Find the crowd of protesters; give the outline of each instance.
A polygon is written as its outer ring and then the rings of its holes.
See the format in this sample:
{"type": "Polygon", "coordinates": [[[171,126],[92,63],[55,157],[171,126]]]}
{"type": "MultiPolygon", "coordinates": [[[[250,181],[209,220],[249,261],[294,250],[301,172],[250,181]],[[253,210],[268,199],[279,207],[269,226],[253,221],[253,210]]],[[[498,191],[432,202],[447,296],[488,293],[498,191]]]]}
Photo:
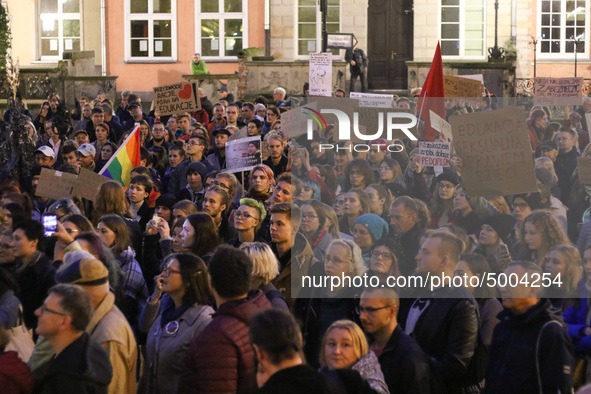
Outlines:
{"type": "MultiPolygon", "coordinates": [[[[79,108],[70,111],[72,131],[59,130],[53,117],[64,103],[53,93],[27,125],[30,142],[35,145],[35,167],[29,179],[4,179],[0,185],[0,391],[4,393],[300,393],[475,393],[570,392],[589,381],[591,349],[591,253],[590,186],[579,183],[576,158],[591,156],[585,113],[591,112],[591,99],[587,98],[560,123],[549,123],[552,114],[545,107],[531,107],[528,124],[538,192],[507,196],[471,197],[463,187],[461,156],[439,174],[420,164],[416,143],[403,139],[404,151],[389,153],[386,139],[372,140],[370,152],[350,151],[351,141],[332,141],[330,135],[292,139],[281,127],[281,115],[299,104],[278,87],[270,100],[260,95],[253,102],[235,101],[224,86],[214,104],[200,90],[202,110],[170,116],[144,112],[139,96],[124,91],[117,107],[102,95],[93,100],[82,96],[79,108]],[[132,169],[127,189],[114,181],[102,183],[93,202],[79,197],[55,200],[35,195],[43,167],[76,174],[83,168],[99,172],[138,123],[140,132],[142,164],[132,169]],[[390,278],[441,275],[484,278],[489,273],[550,277],[552,285],[539,287],[523,282],[505,287],[441,285],[433,289],[383,286],[306,288],[293,276],[377,277],[382,285],[390,278]],[[267,149],[261,163],[242,175],[226,169],[225,142],[244,127],[247,136],[261,136],[267,149]],[[8,350],[15,331],[22,325],[34,330],[35,348],[27,355],[8,350]],[[55,214],[58,224],[52,235],[45,234],[42,217],[55,214]],[[340,150],[320,151],[322,142],[336,143],[340,150]]],[[[447,116],[493,109],[490,96],[475,104],[446,99],[447,116]]],[[[416,90],[396,100],[394,106],[417,113],[416,90]]]]}

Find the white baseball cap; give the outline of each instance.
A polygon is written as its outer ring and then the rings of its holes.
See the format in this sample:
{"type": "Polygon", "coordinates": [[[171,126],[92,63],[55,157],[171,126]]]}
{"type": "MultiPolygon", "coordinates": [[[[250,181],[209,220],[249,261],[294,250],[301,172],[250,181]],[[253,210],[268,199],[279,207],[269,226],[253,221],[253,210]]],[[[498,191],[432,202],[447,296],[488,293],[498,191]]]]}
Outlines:
{"type": "Polygon", "coordinates": [[[47,146],[41,146],[34,152],[40,152],[44,155],[51,158],[55,159],[55,153],[53,149],[51,147],[47,146]]]}
{"type": "Polygon", "coordinates": [[[92,144],[88,143],[83,143],[77,150],[77,152],[79,152],[84,156],[95,156],[96,154],[96,150],[94,146],[92,144]]]}

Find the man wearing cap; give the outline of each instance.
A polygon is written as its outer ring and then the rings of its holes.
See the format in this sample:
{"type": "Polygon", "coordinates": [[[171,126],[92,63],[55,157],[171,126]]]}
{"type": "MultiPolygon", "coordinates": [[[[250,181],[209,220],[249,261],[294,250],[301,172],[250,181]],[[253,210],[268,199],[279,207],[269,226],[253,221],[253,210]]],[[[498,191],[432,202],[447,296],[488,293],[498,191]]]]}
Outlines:
{"type": "Polygon", "coordinates": [[[516,219],[510,215],[501,213],[497,213],[484,218],[480,233],[478,235],[478,244],[473,253],[480,254],[486,258],[492,271],[498,274],[502,273],[511,259],[508,248],[499,247],[501,244],[510,245],[514,244],[511,238],[514,234],[516,219]]]}
{"type": "MultiPolygon", "coordinates": [[[[45,145],[38,148],[35,152],[35,161],[37,166],[46,166],[51,167],[54,165],[56,156],[54,150],[50,147],[45,145]]],[[[48,121],[46,124],[50,124],[48,121]]]]}
{"type": "Polygon", "coordinates": [[[80,129],[82,130],[77,130],[74,135],[74,140],[76,143],[78,147],[86,143],[90,143],[89,136],[88,138],[88,133],[86,130],[80,129]]]}
{"type": "Polygon", "coordinates": [[[213,120],[206,125],[210,135],[213,135],[213,132],[220,130],[225,128],[227,124],[227,120],[225,118],[226,111],[225,106],[220,103],[216,103],[213,108],[213,120]]]}
{"type": "Polygon", "coordinates": [[[137,346],[133,332],[126,318],[115,304],[115,295],[109,290],[108,271],[105,265],[87,252],[79,250],[66,254],[63,266],[57,271],[56,278],[57,282],[67,284],[76,284],[82,287],[91,297],[93,310],[93,315],[85,331],[108,353],[113,371],[113,377],[108,389],[109,394],[130,393],[136,393],[136,380],[137,346]]]}
{"type": "Polygon", "coordinates": [[[205,165],[200,162],[191,162],[186,169],[186,178],[187,184],[184,189],[177,194],[177,199],[182,200],[186,199],[192,201],[199,209],[204,196],[203,181],[205,179],[207,172],[205,165]]]}
{"type": "Polygon", "coordinates": [[[186,151],[188,158],[186,159],[177,166],[170,179],[168,190],[169,194],[176,196],[180,191],[185,189],[187,185],[187,176],[186,172],[189,164],[195,162],[199,162],[203,164],[206,169],[204,173],[206,174],[214,170],[214,168],[204,155],[204,152],[207,147],[207,140],[203,135],[193,134],[188,139],[186,145],[186,151]]]}
{"type": "Polygon", "coordinates": [[[89,143],[81,144],[77,151],[78,165],[80,168],[84,168],[94,172],[95,169],[95,164],[94,159],[96,154],[96,150],[94,146],[89,143]]]}
{"type": "Polygon", "coordinates": [[[128,104],[127,109],[131,117],[128,121],[123,124],[124,131],[130,131],[134,129],[135,123],[140,122],[138,121],[144,120],[152,127],[154,122],[154,118],[148,117],[142,112],[142,108],[141,104],[137,101],[133,101],[128,104]]]}
{"type": "Polygon", "coordinates": [[[540,157],[545,157],[549,158],[554,162],[555,162],[559,152],[558,149],[557,145],[555,141],[544,141],[540,146],[540,157]]]}
{"type": "Polygon", "coordinates": [[[215,144],[215,148],[212,153],[207,156],[207,159],[211,164],[216,171],[226,168],[226,162],[225,155],[226,149],[225,145],[228,139],[231,134],[227,129],[224,128],[213,131],[213,135],[215,144]]]}
{"type": "Polygon", "coordinates": [[[228,104],[230,104],[234,102],[234,96],[233,94],[228,92],[228,88],[226,86],[222,86],[217,90],[219,95],[219,99],[221,100],[225,100],[228,104]]]}
{"type": "Polygon", "coordinates": [[[51,288],[47,297],[41,306],[35,312],[40,319],[35,332],[47,339],[52,351],[56,355],[51,361],[45,374],[36,378],[34,393],[55,393],[59,392],[87,394],[94,393],[107,393],[107,388],[112,379],[113,370],[106,352],[84,331],[92,317],[92,309],[90,296],[78,286],[66,285],[58,285],[51,288]]]}
{"type": "Polygon", "coordinates": [[[568,232],[567,217],[567,208],[560,200],[552,195],[552,190],[555,184],[552,173],[547,168],[541,167],[536,167],[535,170],[537,181],[537,187],[541,197],[542,205],[549,208],[552,214],[562,226],[565,232],[568,232]]]}

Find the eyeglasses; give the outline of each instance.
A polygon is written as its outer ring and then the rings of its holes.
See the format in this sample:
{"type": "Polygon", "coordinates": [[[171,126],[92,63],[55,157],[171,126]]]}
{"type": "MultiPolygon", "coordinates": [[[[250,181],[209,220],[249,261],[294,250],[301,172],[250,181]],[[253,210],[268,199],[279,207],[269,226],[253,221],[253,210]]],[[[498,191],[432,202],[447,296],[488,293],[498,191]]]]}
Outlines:
{"type": "Polygon", "coordinates": [[[44,304],[42,304],[39,308],[42,314],[46,312],[49,313],[51,313],[62,316],[69,316],[68,314],[53,310],[49,308],[44,304]]]}
{"type": "Polygon", "coordinates": [[[393,257],[393,255],[391,253],[385,252],[374,251],[371,256],[372,257],[377,259],[381,258],[386,259],[390,259],[390,261],[393,257]]]}
{"type": "Polygon", "coordinates": [[[173,268],[167,267],[162,270],[163,277],[169,277],[171,273],[172,274],[181,274],[181,271],[172,269],[173,268]]]}
{"type": "Polygon", "coordinates": [[[388,305],[378,308],[366,307],[362,307],[360,306],[356,307],[356,312],[359,316],[360,315],[365,312],[369,314],[373,313],[379,310],[388,308],[394,306],[392,305],[388,305]]]}
{"type": "Polygon", "coordinates": [[[318,218],[318,216],[312,215],[302,215],[302,219],[306,221],[311,221],[317,218],[318,218]]]}
{"type": "Polygon", "coordinates": [[[217,181],[213,181],[212,184],[213,185],[218,186],[226,190],[227,190],[231,189],[226,185],[217,181]]]}
{"type": "Polygon", "coordinates": [[[515,208],[520,208],[518,209],[523,210],[529,207],[529,205],[525,203],[514,203],[513,206],[515,208]]]}
{"type": "Polygon", "coordinates": [[[248,214],[249,213],[245,213],[238,211],[236,213],[235,211],[234,217],[239,219],[242,218],[249,219],[247,218],[252,218],[256,220],[260,220],[259,218],[255,218],[255,217],[248,214]]]}
{"type": "Polygon", "coordinates": [[[447,184],[439,183],[439,188],[442,189],[449,190],[454,188],[455,186],[451,184],[447,184]]]}

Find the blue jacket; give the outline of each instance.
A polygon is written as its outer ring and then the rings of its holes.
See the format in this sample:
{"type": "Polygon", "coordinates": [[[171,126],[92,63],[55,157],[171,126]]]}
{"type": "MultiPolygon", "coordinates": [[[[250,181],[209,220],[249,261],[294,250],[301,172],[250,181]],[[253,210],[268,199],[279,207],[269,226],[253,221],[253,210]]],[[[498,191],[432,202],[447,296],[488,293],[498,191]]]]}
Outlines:
{"type": "Polygon", "coordinates": [[[585,353],[585,355],[590,356],[591,354],[591,336],[584,336],[584,329],[588,326],[586,316],[588,308],[588,299],[589,295],[585,286],[586,279],[584,279],[579,282],[579,292],[580,298],[578,303],[568,308],[563,314],[564,321],[568,326],[568,334],[572,339],[574,344],[574,348],[577,353],[585,353]]]}

